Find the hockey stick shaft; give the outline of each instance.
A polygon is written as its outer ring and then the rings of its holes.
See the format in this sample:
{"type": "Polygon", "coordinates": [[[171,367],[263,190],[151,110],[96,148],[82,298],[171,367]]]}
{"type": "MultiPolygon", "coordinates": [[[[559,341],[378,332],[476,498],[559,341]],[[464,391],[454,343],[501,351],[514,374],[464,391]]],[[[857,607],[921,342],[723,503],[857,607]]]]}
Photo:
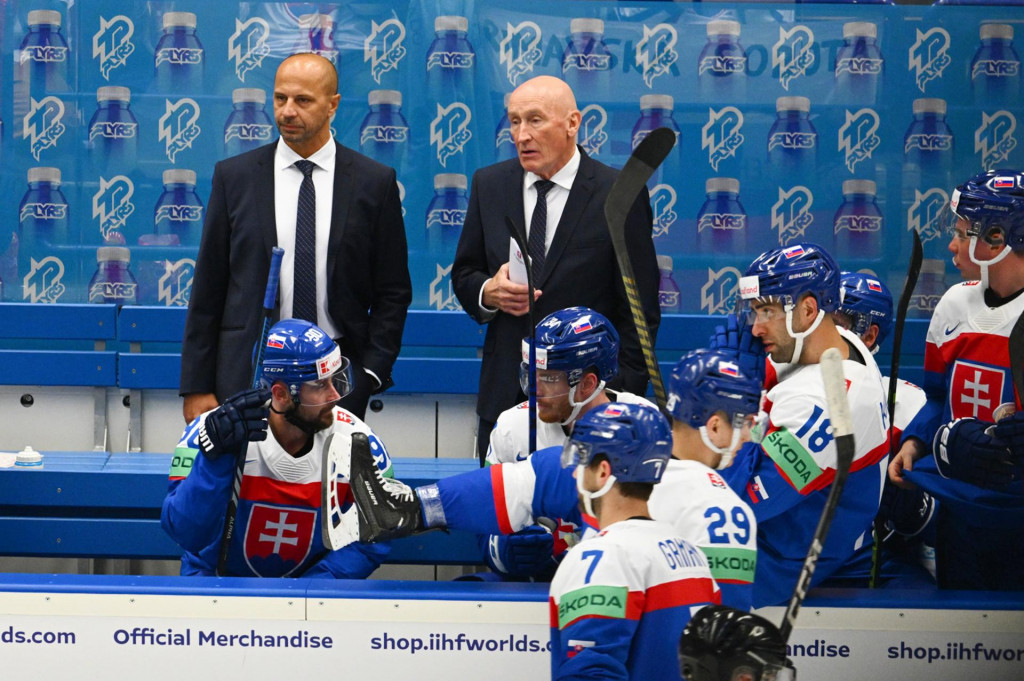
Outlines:
{"type": "Polygon", "coordinates": [[[855,444],[841,356],[837,348],[829,348],[822,355],[820,364],[832,428],[836,446],[837,458],[835,473],[826,502],[813,536],[792,596],[786,609],[780,631],[783,640],[787,642],[792,631],[801,605],[805,597],[835,514],[855,453],[855,444]]]}
{"type": "Polygon", "coordinates": [[[604,213],[626,293],[628,303],[658,405],[664,410],[667,401],[663,380],[654,350],[653,342],[641,300],[625,236],[625,225],[630,209],[644,186],[674,146],[676,141],[675,133],[667,128],[657,128],[642,140],[619,173],[609,192],[604,205],[604,213]]]}
{"type": "Polygon", "coordinates": [[[527,250],[527,242],[523,231],[511,217],[506,216],[506,223],[511,235],[524,258],[526,265],[526,271],[528,291],[528,320],[531,340],[528,359],[528,420],[529,424],[528,441],[529,454],[537,450],[537,433],[536,418],[537,414],[536,377],[536,331],[534,315],[534,287],[532,271],[532,263],[527,250]]]}
{"type": "MultiPolygon", "coordinates": [[[[265,348],[270,329],[277,296],[281,263],[285,250],[279,247],[273,247],[270,265],[263,303],[263,320],[259,339],[254,349],[250,387],[255,388],[260,386],[261,372],[265,348]]],[[[245,460],[245,451],[238,453],[232,488],[232,493],[227,506],[218,559],[217,574],[222,576],[225,570],[236,525],[238,507],[245,460]]]]}

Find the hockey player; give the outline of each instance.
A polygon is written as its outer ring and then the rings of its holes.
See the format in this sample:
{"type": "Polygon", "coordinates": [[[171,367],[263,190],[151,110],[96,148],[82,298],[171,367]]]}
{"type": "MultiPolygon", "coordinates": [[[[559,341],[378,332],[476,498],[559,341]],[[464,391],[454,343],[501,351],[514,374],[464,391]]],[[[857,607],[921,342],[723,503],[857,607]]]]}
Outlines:
{"type": "Polygon", "coordinates": [[[181,575],[213,575],[217,564],[226,508],[239,455],[246,457],[236,523],[225,574],[237,576],[365,578],[377,568],[389,551],[389,546],[354,543],[332,552],[323,546],[321,531],[321,452],[328,434],[365,434],[377,460],[373,465],[385,475],[390,475],[391,461],[384,447],[364,422],[335,404],[352,386],[349,363],[329,336],[308,321],[291,319],[276,323],[269,332],[262,371],[263,387],[238,393],[216,409],[202,414],[189,424],[177,446],[170,473],[169,490],[162,507],[161,524],[165,531],[184,548],[181,575]]]}
{"type": "Polygon", "coordinates": [[[1024,174],[1004,169],[979,173],[955,189],[949,202],[955,218],[954,231],[959,253],[978,266],[980,281],[966,281],[949,288],[937,305],[929,325],[925,351],[925,392],[941,414],[929,422],[917,421],[907,430],[903,445],[889,467],[889,477],[898,484],[917,483],[939,499],[936,556],[938,586],[956,589],[1024,589],[1024,496],[1020,482],[1024,473],[1024,413],[1012,380],[1008,338],[1024,307],[1024,174]]]}
{"type": "Polygon", "coordinates": [[[771,360],[767,368],[764,409],[767,415],[763,441],[742,446],[732,466],[721,473],[734,490],[749,497],[758,523],[758,557],[753,603],[755,607],[780,604],[788,598],[796,581],[835,474],[836,452],[818,360],[826,348],[835,347],[843,357],[856,445],[855,459],[811,585],[857,568],[866,581],[870,563],[871,527],[878,508],[888,446],[885,398],[877,366],[870,352],[855,334],[837,327],[830,315],[839,306],[839,270],[831,256],[816,244],[799,244],[769,251],[756,258],[739,282],[743,316],[750,327],[744,334],[759,338],[771,360]]]}
{"type": "Polygon", "coordinates": [[[725,606],[710,605],[703,608],[690,619],[679,641],[679,657],[680,669],[685,681],[796,681],[796,671],[787,655],[786,643],[777,627],[764,617],[725,606]]]}

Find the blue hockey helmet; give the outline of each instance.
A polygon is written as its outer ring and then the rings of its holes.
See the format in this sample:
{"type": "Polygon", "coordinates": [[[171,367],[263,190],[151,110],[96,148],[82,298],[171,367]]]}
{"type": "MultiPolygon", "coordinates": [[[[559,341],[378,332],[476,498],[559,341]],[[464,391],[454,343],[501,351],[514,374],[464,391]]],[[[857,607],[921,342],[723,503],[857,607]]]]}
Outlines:
{"type": "Polygon", "coordinates": [[[742,301],[761,299],[776,299],[787,309],[792,308],[803,294],[809,293],[815,296],[819,309],[831,314],[838,307],[840,295],[839,269],[831,255],[821,247],[812,243],[804,243],[770,250],[762,254],[753,261],[739,283],[739,293],[742,301]]]}
{"type": "Polygon", "coordinates": [[[279,381],[284,382],[294,400],[299,403],[301,387],[306,384],[308,397],[302,399],[303,404],[315,406],[338,400],[352,390],[353,382],[350,364],[347,358],[341,355],[339,347],[323,330],[308,321],[299,319],[287,319],[279,322],[270,329],[265,348],[261,377],[265,385],[270,386],[279,381]],[[338,396],[332,397],[335,390],[338,396]]]}
{"type": "Polygon", "coordinates": [[[976,236],[990,244],[998,231],[1005,243],[1015,251],[1024,251],[1024,173],[1011,170],[991,170],[978,174],[954,189],[949,204],[955,216],[968,222],[967,237],[976,236]]]}
{"type": "Polygon", "coordinates": [[[842,272],[841,277],[841,292],[838,312],[850,316],[853,321],[851,329],[857,336],[863,336],[873,323],[878,326],[878,333],[875,342],[876,347],[881,344],[893,327],[893,299],[891,293],[881,280],[871,276],[855,272],[842,272]]]}
{"type": "MultiPolygon", "coordinates": [[[[538,370],[549,370],[566,372],[569,386],[574,386],[589,367],[595,367],[599,378],[605,382],[614,377],[618,370],[619,336],[611,322],[603,315],[587,307],[570,307],[548,314],[536,327],[536,366],[538,370]]],[[[520,373],[520,380],[526,392],[524,380],[528,372],[531,337],[525,337],[522,343],[522,353],[523,367],[520,373]]]]}
{"type": "Polygon", "coordinates": [[[686,353],[673,368],[668,381],[668,399],[666,408],[673,418],[694,428],[704,426],[713,414],[720,411],[725,412],[734,421],[736,416],[745,417],[758,414],[761,395],[761,386],[759,381],[743,374],[736,362],[736,358],[730,351],[699,349],[686,353]]]}
{"type": "Polygon", "coordinates": [[[733,681],[741,678],[753,681],[796,681],[796,670],[787,656],[786,643],[777,627],[763,616],[721,605],[708,605],[701,609],[691,618],[680,637],[679,646],[680,671],[686,681],[733,681]]]}
{"type": "Polygon", "coordinates": [[[608,403],[588,411],[576,422],[571,436],[563,448],[562,459],[563,467],[589,464],[596,456],[603,454],[608,458],[615,480],[622,483],[658,483],[671,455],[672,445],[671,432],[667,421],[656,408],[643,404],[621,403],[608,403]]]}

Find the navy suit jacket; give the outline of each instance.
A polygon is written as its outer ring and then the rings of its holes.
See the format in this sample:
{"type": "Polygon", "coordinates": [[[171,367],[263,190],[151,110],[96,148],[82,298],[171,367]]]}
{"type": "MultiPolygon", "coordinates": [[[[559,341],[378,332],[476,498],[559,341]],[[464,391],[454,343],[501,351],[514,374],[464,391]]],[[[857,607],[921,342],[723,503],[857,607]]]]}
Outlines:
{"type": "MultiPolygon", "coordinates": [[[[250,386],[251,356],[262,325],[262,305],[272,249],[277,243],[274,197],[274,161],[276,142],[219,162],[215,167],[187,317],[182,350],[181,394],[214,392],[220,400],[250,386]]],[[[383,390],[392,385],[391,370],[400,349],[406,313],[412,298],[405,230],[394,170],[337,143],[330,236],[327,255],[327,308],[344,339],[342,350],[380,377],[383,390]]]]}
{"type": "MultiPolygon", "coordinates": [[[[637,394],[645,394],[648,375],[603,211],[606,196],[618,172],[581,152],[580,166],[535,287],[543,292],[535,304],[535,323],[558,309],[573,306],[588,306],[607,316],[620,334],[619,374],[610,385],[637,394]]],[[[490,322],[478,303],[482,284],[508,261],[510,235],[506,222],[506,215],[522,228],[524,217],[522,186],[524,171],[517,158],[480,169],[473,176],[469,206],[452,270],[453,288],[464,310],[480,323],[487,323],[476,413],[493,422],[501,412],[522,400],[517,378],[522,339],[530,333],[528,315],[516,317],[500,311],[490,322]]],[[[633,205],[626,222],[626,240],[653,343],[660,320],[658,293],[659,274],[652,237],[652,212],[646,187],[633,205]]]]}

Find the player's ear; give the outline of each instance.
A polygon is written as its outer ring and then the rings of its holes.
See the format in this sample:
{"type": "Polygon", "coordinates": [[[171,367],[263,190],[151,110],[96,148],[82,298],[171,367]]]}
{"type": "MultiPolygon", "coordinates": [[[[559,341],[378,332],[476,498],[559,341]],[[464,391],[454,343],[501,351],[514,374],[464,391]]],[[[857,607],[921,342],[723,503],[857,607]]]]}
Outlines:
{"type": "Polygon", "coordinates": [[[292,401],[291,396],[286,385],[282,382],[278,381],[271,386],[272,401],[279,406],[285,406],[292,401]]]}
{"type": "Polygon", "coordinates": [[[866,347],[871,348],[875,345],[878,336],[879,328],[877,324],[871,324],[862,339],[866,347]]]}

